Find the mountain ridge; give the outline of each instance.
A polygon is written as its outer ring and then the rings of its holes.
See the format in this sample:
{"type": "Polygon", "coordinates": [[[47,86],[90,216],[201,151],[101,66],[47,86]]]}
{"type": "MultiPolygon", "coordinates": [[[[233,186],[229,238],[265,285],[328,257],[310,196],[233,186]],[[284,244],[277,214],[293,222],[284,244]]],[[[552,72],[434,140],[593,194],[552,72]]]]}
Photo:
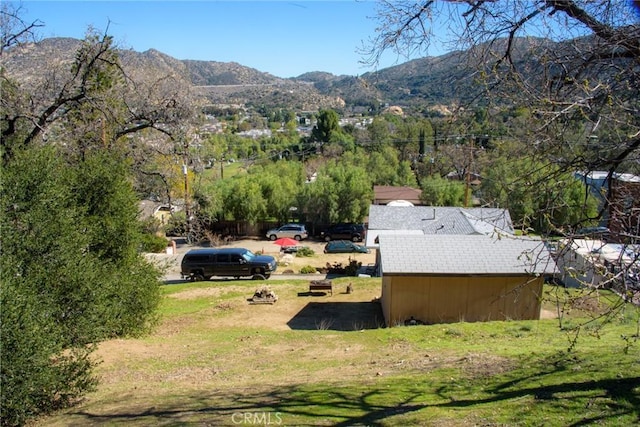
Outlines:
{"type": "MultiPolygon", "coordinates": [[[[136,74],[141,73],[178,76],[211,104],[241,104],[249,106],[306,110],[316,110],[330,108],[342,110],[373,109],[385,104],[393,104],[405,106],[450,105],[469,100],[473,90],[473,77],[465,63],[470,51],[454,51],[443,55],[420,58],[379,70],[368,72],[358,76],[338,75],[323,71],[310,71],[295,77],[283,78],[234,62],[227,62],[195,60],[179,60],[152,48],[140,53],[130,49],[117,49],[124,68],[136,74]]],[[[14,48],[2,60],[10,74],[22,81],[33,80],[52,64],[62,66],[73,61],[75,52],[82,42],[78,38],[45,38],[39,42],[14,48]]],[[[518,41],[523,51],[537,44],[554,43],[544,39],[523,38],[518,41]]]]}

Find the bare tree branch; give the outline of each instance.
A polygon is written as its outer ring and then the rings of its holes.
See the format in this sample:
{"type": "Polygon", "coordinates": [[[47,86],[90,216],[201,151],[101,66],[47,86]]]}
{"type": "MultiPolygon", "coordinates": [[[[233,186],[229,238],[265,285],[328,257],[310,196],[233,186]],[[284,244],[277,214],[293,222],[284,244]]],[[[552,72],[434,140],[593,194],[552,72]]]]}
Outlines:
{"type": "Polygon", "coordinates": [[[39,19],[29,23],[20,18],[22,7],[15,7],[13,3],[5,1],[0,4],[0,59],[5,50],[20,44],[35,40],[35,29],[45,26],[39,19]]]}

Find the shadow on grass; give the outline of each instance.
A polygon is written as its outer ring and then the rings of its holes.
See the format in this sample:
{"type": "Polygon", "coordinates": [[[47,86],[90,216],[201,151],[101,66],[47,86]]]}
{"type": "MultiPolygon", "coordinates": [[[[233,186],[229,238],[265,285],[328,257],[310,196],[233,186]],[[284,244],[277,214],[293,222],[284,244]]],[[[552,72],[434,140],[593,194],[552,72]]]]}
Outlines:
{"type": "MultiPolygon", "coordinates": [[[[508,391],[499,389],[512,387],[512,382],[505,383],[488,392],[487,398],[455,399],[439,394],[445,386],[436,384],[436,391],[429,387],[430,382],[408,386],[405,381],[360,393],[355,387],[343,388],[328,385],[326,389],[310,386],[279,387],[265,392],[219,392],[189,396],[171,396],[172,405],[144,409],[101,414],[77,411],[74,415],[83,417],[87,424],[106,424],[128,423],[140,425],[209,425],[224,426],[258,424],[292,425],[373,426],[387,425],[392,417],[404,417],[393,420],[392,425],[437,425],[438,419],[450,419],[446,409],[456,410],[459,422],[460,410],[467,410],[470,417],[476,417],[482,409],[499,417],[502,411],[508,411],[507,422],[529,423],[539,419],[537,413],[517,413],[520,399],[533,396],[536,400],[535,407],[545,416],[564,420],[563,426],[577,426],[599,423],[610,425],[633,425],[640,420],[640,377],[633,377],[526,387],[508,391]],[[585,394],[606,397],[610,399],[591,415],[585,414],[582,399],[585,394]],[[495,406],[501,402],[511,404],[507,408],[495,406]],[[417,413],[429,409],[428,413],[417,413]]],[[[504,417],[494,421],[503,423],[504,417]]]]}
{"type": "MultiPolygon", "coordinates": [[[[535,400],[537,405],[547,405],[546,414],[554,413],[565,416],[573,412],[566,407],[571,401],[584,400],[585,412],[590,405],[596,406],[595,400],[603,399],[608,401],[599,405],[606,408],[607,412],[596,410],[593,415],[584,415],[582,419],[571,423],[561,424],[567,426],[578,426],[613,422],[617,425],[638,425],[640,421],[640,377],[631,377],[633,378],[607,379],[579,382],[572,382],[550,385],[519,388],[511,390],[500,390],[510,385],[509,383],[491,390],[489,397],[477,399],[456,399],[437,406],[451,408],[462,408],[520,399],[527,397],[535,400]],[[617,417],[629,416],[630,423],[618,424],[617,417]]],[[[440,390],[439,393],[443,398],[445,394],[440,390]]]]}
{"type": "Polygon", "coordinates": [[[87,424],[110,424],[127,423],[143,425],[209,425],[222,426],[245,425],[282,425],[286,426],[317,425],[347,426],[360,425],[377,425],[381,421],[390,417],[409,413],[425,409],[425,405],[412,402],[420,397],[418,393],[397,403],[388,405],[377,402],[384,401],[384,390],[374,390],[363,393],[355,397],[350,394],[352,388],[343,393],[332,388],[308,391],[302,387],[280,387],[276,390],[262,393],[252,393],[234,394],[218,392],[202,396],[174,396],[174,403],[177,399],[179,407],[169,406],[163,408],[153,407],[135,412],[125,412],[106,414],[96,414],[88,412],[78,412],[73,415],[84,417],[87,424]],[[345,417],[345,413],[359,414],[345,417]],[[226,402],[219,405],[219,401],[226,402]]]}
{"type": "MultiPolygon", "coordinates": [[[[384,319],[379,302],[334,302],[326,301],[324,302],[310,302],[303,307],[287,324],[292,330],[319,330],[350,331],[368,329],[375,329],[384,327],[384,319]]],[[[315,294],[325,294],[323,293],[312,293],[315,294]]]]}

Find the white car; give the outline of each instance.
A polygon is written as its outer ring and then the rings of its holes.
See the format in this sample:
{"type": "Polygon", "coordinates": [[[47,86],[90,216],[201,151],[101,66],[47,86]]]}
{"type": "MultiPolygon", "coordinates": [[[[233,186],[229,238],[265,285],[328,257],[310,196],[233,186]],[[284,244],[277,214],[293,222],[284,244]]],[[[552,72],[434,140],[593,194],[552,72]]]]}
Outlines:
{"type": "Polygon", "coordinates": [[[273,229],[269,230],[266,234],[267,238],[273,241],[285,237],[292,238],[299,241],[308,238],[308,232],[303,224],[287,224],[280,227],[273,229]]]}

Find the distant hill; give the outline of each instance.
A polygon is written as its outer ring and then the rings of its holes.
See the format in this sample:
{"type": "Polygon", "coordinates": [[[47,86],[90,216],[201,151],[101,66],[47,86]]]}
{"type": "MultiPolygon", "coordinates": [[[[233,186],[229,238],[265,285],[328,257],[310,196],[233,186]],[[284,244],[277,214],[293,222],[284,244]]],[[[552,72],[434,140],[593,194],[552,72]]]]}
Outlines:
{"type": "MultiPolygon", "coordinates": [[[[153,48],[142,53],[129,50],[119,50],[124,68],[133,74],[150,73],[157,75],[173,74],[192,86],[212,104],[240,104],[313,111],[323,108],[343,109],[347,110],[389,104],[406,106],[429,105],[451,105],[470,100],[474,95],[474,76],[465,66],[465,58],[468,52],[453,52],[437,57],[427,57],[359,76],[339,76],[319,71],[309,72],[294,78],[283,79],[240,64],[212,61],[178,60],[153,48]]],[[[16,48],[8,52],[3,59],[3,64],[11,75],[25,82],[39,78],[47,67],[70,64],[81,40],[68,38],[48,38],[37,43],[16,48]]],[[[552,43],[545,40],[528,38],[519,40],[522,51],[535,45],[552,43]]],[[[524,54],[516,60],[527,61],[524,54]]]]}

